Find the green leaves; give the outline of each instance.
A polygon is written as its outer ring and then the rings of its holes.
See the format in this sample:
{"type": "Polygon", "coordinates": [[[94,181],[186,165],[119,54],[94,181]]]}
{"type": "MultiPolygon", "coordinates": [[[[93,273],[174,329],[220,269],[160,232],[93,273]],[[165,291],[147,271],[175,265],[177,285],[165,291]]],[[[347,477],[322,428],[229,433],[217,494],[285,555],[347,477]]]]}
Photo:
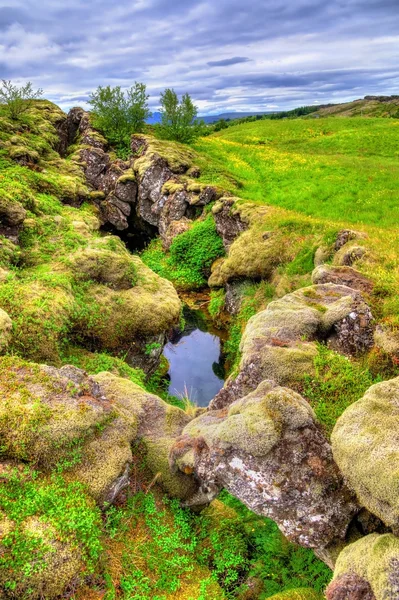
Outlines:
{"type": "Polygon", "coordinates": [[[189,94],[184,94],[180,102],[176,93],[173,89],[167,88],[161,95],[160,99],[162,120],[161,125],[157,127],[162,138],[185,143],[190,143],[204,132],[204,123],[196,121],[197,113],[197,108],[194,104],[189,94]]]}
{"type": "Polygon", "coordinates": [[[3,80],[0,89],[0,103],[5,104],[8,112],[11,119],[16,120],[25,112],[31,108],[33,101],[39,98],[43,95],[43,91],[40,87],[38,90],[34,90],[30,81],[25,85],[20,87],[13,85],[11,81],[3,80]]]}
{"type": "Polygon", "coordinates": [[[90,95],[89,103],[92,107],[93,119],[93,125],[103,133],[110,143],[116,146],[120,154],[124,156],[130,153],[130,136],[134,133],[143,131],[146,120],[151,114],[148,107],[148,97],[145,84],[136,82],[133,86],[124,93],[119,85],[115,87],[107,86],[103,87],[99,86],[96,91],[90,95]]]}

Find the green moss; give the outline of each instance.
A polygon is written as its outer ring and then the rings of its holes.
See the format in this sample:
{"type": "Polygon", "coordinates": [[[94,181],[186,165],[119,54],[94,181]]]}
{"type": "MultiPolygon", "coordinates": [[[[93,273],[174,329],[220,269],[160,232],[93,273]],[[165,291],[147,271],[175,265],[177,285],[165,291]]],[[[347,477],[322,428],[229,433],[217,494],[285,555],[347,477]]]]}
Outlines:
{"type": "Polygon", "coordinates": [[[0,549],[0,589],[6,598],[33,599],[41,595],[51,598],[63,593],[66,587],[73,579],[77,581],[93,572],[101,551],[101,521],[99,511],[87,496],[84,487],[77,483],[66,484],[61,477],[53,477],[50,481],[41,479],[38,474],[27,469],[10,469],[2,473],[2,484],[0,492],[0,549]],[[4,531],[3,522],[8,522],[8,527],[4,531]]]}
{"type": "Polygon", "coordinates": [[[332,445],[335,460],[350,486],[355,490],[360,502],[389,526],[397,527],[399,522],[399,501],[396,491],[399,484],[399,479],[397,467],[398,453],[397,441],[398,419],[396,399],[399,387],[399,377],[371,386],[361,399],[349,406],[337,421],[332,434],[332,445]]]}
{"type": "Polygon", "coordinates": [[[399,581],[397,567],[399,556],[399,540],[391,534],[380,535],[378,534],[372,534],[362,538],[346,547],[339,555],[334,572],[334,580],[345,574],[354,573],[368,582],[375,596],[376,600],[383,600],[387,598],[394,598],[397,594],[399,587],[399,581]]]}
{"type": "Polygon", "coordinates": [[[218,290],[211,290],[210,299],[209,303],[208,308],[209,313],[214,320],[219,317],[224,308],[225,302],[225,291],[222,289],[218,290]]]}
{"type": "Polygon", "coordinates": [[[317,354],[314,360],[314,375],[305,374],[303,381],[303,388],[302,392],[314,409],[318,419],[325,427],[327,431],[331,432],[337,420],[347,407],[358,400],[375,381],[367,368],[357,361],[341,355],[336,352],[329,350],[326,346],[319,344],[317,348],[317,354]]]}
{"type": "Polygon", "coordinates": [[[216,259],[224,254],[222,239],[217,235],[215,224],[210,215],[204,220],[196,221],[189,230],[175,237],[171,245],[169,256],[164,252],[159,241],[152,242],[141,256],[143,261],[153,270],[160,275],[173,281],[178,287],[191,289],[200,288],[206,285],[206,280],[212,264],[216,259]]]}

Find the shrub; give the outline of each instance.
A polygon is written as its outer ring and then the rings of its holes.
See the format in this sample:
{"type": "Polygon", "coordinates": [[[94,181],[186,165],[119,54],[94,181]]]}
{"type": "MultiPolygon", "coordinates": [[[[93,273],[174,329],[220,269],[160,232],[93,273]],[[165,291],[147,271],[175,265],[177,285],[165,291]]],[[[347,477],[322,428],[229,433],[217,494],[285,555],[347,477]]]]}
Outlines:
{"type": "Polygon", "coordinates": [[[34,90],[30,81],[25,85],[20,87],[13,85],[11,81],[3,79],[0,89],[0,102],[6,105],[7,111],[12,120],[17,120],[25,112],[31,108],[33,101],[41,97],[43,93],[43,89],[34,90]]]}
{"type": "Polygon", "coordinates": [[[122,157],[129,153],[130,149],[130,138],[131,134],[142,131],[144,127],[146,120],[151,114],[148,107],[148,97],[145,84],[136,82],[133,86],[124,93],[119,85],[113,88],[109,86],[104,87],[99,86],[95,92],[90,95],[89,103],[93,107],[92,111],[93,115],[93,125],[103,133],[110,143],[115,145],[122,157]]]}
{"type": "Polygon", "coordinates": [[[166,139],[177,141],[183,143],[189,143],[201,135],[204,129],[204,123],[196,120],[197,114],[197,108],[193,103],[189,94],[184,94],[180,102],[177,95],[174,90],[167,88],[161,95],[160,99],[162,120],[158,130],[161,136],[166,139]]]}
{"type": "Polygon", "coordinates": [[[174,239],[170,248],[170,264],[176,271],[177,278],[194,286],[199,287],[206,284],[206,280],[210,273],[210,268],[213,262],[224,254],[223,242],[216,232],[216,227],[213,219],[210,215],[206,220],[196,222],[191,229],[179,235],[174,239]]]}

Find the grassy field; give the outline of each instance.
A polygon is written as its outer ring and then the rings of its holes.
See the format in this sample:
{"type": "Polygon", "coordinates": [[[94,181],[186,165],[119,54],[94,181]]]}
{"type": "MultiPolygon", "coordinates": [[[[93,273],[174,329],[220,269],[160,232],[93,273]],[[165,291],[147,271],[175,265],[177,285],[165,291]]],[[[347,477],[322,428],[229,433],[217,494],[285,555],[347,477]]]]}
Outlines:
{"type": "Polygon", "coordinates": [[[245,199],[278,206],[304,214],[334,221],[355,224],[367,224],[385,227],[395,227],[399,220],[399,119],[322,118],[273,121],[267,120],[235,126],[199,140],[194,148],[207,158],[203,168],[203,178],[219,184],[245,199]]]}

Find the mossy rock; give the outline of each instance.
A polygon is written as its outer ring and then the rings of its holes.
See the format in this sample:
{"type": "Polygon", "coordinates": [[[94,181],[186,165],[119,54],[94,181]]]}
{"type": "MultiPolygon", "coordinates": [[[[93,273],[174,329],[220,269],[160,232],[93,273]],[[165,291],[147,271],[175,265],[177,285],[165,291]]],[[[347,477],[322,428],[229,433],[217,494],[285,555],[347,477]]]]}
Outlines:
{"type": "MultiPolygon", "coordinates": [[[[89,282],[86,286],[82,288],[78,306],[74,318],[74,328],[82,339],[94,339],[103,348],[109,350],[118,350],[131,344],[137,336],[147,336],[165,332],[179,321],[181,304],[178,296],[172,284],[154,273],[136,256],[121,261],[123,275],[125,282],[134,271],[137,277],[135,286],[128,289],[115,290],[107,286],[89,282]]],[[[112,256],[106,270],[108,279],[113,278],[112,267],[112,256]]]]}
{"type": "Polygon", "coordinates": [[[170,450],[176,439],[190,420],[189,416],[179,408],[169,405],[155,395],[144,392],[139,386],[128,380],[105,372],[99,374],[94,377],[110,401],[127,411],[129,415],[136,415],[139,423],[137,438],[143,445],[146,451],[146,465],[162,486],[171,496],[183,499],[188,499],[195,493],[197,486],[192,477],[182,473],[172,473],[169,464],[169,456],[170,450]]]}
{"type": "MultiPolygon", "coordinates": [[[[26,362],[16,358],[6,357],[0,360],[0,389],[3,400],[0,405],[0,440],[1,454],[4,458],[23,461],[37,466],[47,473],[55,468],[64,471],[67,481],[78,481],[86,485],[87,492],[99,503],[105,501],[111,489],[132,460],[131,445],[137,434],[137,414],[119,403],[107,401],[96,383],[82,371],[74,367],[66,366],[59,370],[26,362]]],[[[143,389],[137,386],[139,397],[145,396],[143,389]]]]}
{"type": "Polygon", "coordinates": [[[69,262],[76,278],[85,281],[94,281],[105,284],[114,289],[129,289],[136,285],[137,281],[137,270],[135,262],[127,252],[119,254],[105,248],[87,248],[69,257],[69,262]]]}
{"type": "Polygon", "coordinates": [[[0,223],[4,223],[9,226],[17,226],[21,225],[26,217],[26,211],[20,202],[12,199],[6,198],[0,198],[0,223]]]}
{"type": "Polygon", "coordinates": [[[344,548],[337,559],[333,581],[327,590],[327,598],[331,599],[349,597],[344,595],[347,580],[350,578],[351,583],[355,582],[362,587],[363,594],[355,597],[379,600],[395,599],[399,597],[399,539],[391,534],[370,534],[344,548]],[[336,592],[341,591],[341,595],[336,592]]]}
{"type": "MultiPolygon", "coordinates": [[[[315,418],[314,412],[308,403],[298,394],[288,389],[276,386],[269,381],[263,381],[256,390],[240,400],[235,401],[228,410],[226,417],[222,419],[218,412],[206,413],[190,422],[184,429],[184,434],[194,438],[202,435],[208,447],[216,447],[226,450],[230,448],[249,454],[255,457],[264,457],[277,445],[284,430],[294,430],[313,425],[315,418]]],[[[184,462],[189,459],[185,455],[184,462]]]]}
{"type": "Polygon", "coordinates": [[[233,243],[230,248],[226,259],[217,263],[213,269],[209,281],[210,287],[220,287],[232,280],[240,278],[267,279],[271,277],[275,268],[286,260],[287,256],[286,250],[287,246],[279,233],[269,235],[263,232],[250,229],[242,233],[233,243]]]}
{"type": "Polygon", "coordinates": [[[399,459],[399,416],[397,407],[399,395],[399,377],[372,386],[360,400],[348,407],[338,420],[332,434],[332,444],[334,457],[347,482],[355,491],[361,504],[391,527],[399,528],[399,474],[397,466],[399,459]]]}

